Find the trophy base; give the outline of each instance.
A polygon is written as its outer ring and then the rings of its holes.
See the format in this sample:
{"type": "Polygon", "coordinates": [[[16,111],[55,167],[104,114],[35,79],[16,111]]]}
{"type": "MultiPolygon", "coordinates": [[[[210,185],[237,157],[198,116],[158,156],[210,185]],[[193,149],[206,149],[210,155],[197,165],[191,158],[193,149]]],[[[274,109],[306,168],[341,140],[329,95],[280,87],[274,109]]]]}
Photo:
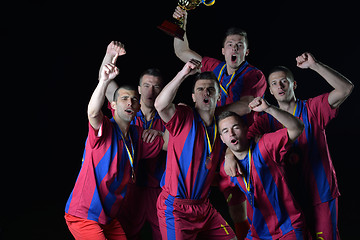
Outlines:
{"type": "Polygon", "coordinates": [[[184,37],[185,31],[180,27],[176,24],[167,20],[165,20],[158,28],[163,31],[169,35],[173,37],[176,37],[184,41],[184,37]]]}

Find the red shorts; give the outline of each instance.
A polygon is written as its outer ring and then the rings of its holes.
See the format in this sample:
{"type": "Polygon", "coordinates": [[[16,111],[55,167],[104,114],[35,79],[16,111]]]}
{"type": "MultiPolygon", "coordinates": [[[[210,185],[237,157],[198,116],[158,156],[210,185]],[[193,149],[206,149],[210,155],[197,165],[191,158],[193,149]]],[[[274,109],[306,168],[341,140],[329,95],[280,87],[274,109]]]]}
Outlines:
{"type": "Polygon", "coordinates": [[[128,184],[128,187],[126,195],[118,217],[121,224],[126,233],[128,239],[138,239],[142,228],[146,222],[150,223],[152,230],[153,240],[161,240],[161,236],[159,228],[159,221],[158,221],[156,205],[157,199],[162,189],[160,188],[139,187],[134,184],[128,184]]]}
{"type": "Polygon", "coordinates": [[[338,240],[340,240],[340,237],[338,229],[338,199],[336,198],[327,202],[321,203],[317,205],[313,206],[312,211],[306,211],[305,213],[312,235],[314,239],[338,240]]]}
{"type": "MultiPolygon", "coordinates": [[[[287,233],[279,238],[276,239],[281,240],[304,240],[311,239],[309,234],[308,231],[300,229],[296,229],[287,233]]],[[[254,237],[250,238],[253,240],[261,240],[261,239],[254,237]]],[[[245,240],[249,240],[249,238],[245,238],[245,240]]]]}
{"type": "Polygon", "coordinates": [[[103,225],[105,224],[99,224],[98,222],[94,221],[73,216],[69,214],[65,213],[65,217],[66,223],[70,231],[76,240],[105,240],[109,239],[110,240],[114,239],[121,240],[127,240],[125,233],[120,224],[116,219],[112,220],[109,224],[103,225]]]}
{"type": "Polygon", "coordinates": [[[179,199],[170,195],[163,190],[159,197],[157,203],[157,210],[159,221],[159,225],[162,237],[163,240],[170,239],[174,240],[193,239],[222,239],[227,240],[235,238],[235,234],[231,228],[223,218],[210,203],[208,199],[201,200],[179,199]]]}

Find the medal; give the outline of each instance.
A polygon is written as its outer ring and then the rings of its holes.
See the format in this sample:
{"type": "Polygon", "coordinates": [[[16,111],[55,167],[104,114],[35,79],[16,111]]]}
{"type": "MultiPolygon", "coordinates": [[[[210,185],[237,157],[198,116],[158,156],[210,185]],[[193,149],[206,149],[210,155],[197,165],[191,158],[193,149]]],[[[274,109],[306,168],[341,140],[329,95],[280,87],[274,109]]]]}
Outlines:
{"type": "Polygon", "coordinates": [[[132,152],[131,153],[127,145],[124,137],[121,131],[120,132],[121,136],[123,141],[123,143],[127,151],[128,156],[131,168],[131,177],[133,182],[137,181],[136,180],[136,178],[133,164],[134,156],[134,149],[133,144],[130,133],[129,134],[130,143],[132,152]]]}
{"type": "Polygon", "coordinates": [[[137,182],[136,181],[136,177],[134,169],[132,167],[132,171],[131,178],[133,183],[137,182]]]}
{"type": "Polygon", "coordinates": [[[211,156],[207,156],[205,163],[207,169],[211,169],[212,165],[212,161],[211,156]]]}
{"type": "Polygon", "coordinates": [[[213,136],[214,136],[212,144],[211,144],[208,132],[207,133],[207,129],[203,121],[202,122],[203,125],[205,130],[206,136],[206,140],[208,147],[207,156],[205,161],[205,165],[207,169],[211,169],[212,165],[212,160],[211,156],[212,152],[215,142],[217,135],[217,126],[215,116],[214,117],[213,121],[215,125],[214,130],[214,132],[213,136]]]}

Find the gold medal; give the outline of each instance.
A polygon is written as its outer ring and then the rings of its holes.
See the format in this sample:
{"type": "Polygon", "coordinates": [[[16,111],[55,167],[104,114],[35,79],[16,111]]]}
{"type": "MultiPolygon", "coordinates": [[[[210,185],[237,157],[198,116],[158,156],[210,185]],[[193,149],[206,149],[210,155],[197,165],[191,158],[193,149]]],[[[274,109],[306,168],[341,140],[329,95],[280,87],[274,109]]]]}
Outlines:
{"type": "Polygon", "coordinates": [[[207,152],[207,156],[205,160],[205,165],[207,169],[211,169],[212,165],[212,160],[211,156],[212,152],[215,142],[217,135],[217,126],[215,116],[214,117],[213,121],[214,123],[214,129],[212,145],[207,130],[207,129],[203,121],[202,124],[203,124],[206,136],[206,140],[208,147],[207,152]]]}
{"type": "Polygon", "coordinates": [[[136,181],[136,176],[133,168],[132,167],[132,171],[131,178],[133,183],[137,182],[136,181]]]}
{"type": "Polygon", "coordinates": [[[205,165],[208,170],[211,169],[212,165],[212,161],[211,156],[207,156],[206,160],[205,165]]]}

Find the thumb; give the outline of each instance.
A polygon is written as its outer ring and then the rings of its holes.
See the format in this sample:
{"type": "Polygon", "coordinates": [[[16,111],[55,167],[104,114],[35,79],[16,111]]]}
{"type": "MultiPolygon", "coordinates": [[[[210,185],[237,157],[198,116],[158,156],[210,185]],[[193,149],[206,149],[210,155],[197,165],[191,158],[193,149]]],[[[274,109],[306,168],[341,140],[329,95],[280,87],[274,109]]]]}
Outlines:
{"type": "Polygon", "coordinates": [[[112,60],[112,64],[115,64],[119,55],[117,52],[116,54],[112,60]]]}
{"type": "Polygon", "coordinates": [[[243,175],[242,170],[239,164],[237,164],[237,169],[240,175],[243,175]]]}

